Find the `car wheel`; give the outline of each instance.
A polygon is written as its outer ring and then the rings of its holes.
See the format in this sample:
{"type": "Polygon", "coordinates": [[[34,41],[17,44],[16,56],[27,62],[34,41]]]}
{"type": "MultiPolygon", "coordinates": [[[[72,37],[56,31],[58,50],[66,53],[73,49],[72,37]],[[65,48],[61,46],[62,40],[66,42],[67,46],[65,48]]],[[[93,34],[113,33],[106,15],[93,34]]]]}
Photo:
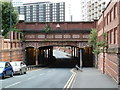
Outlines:
{"type": "Polygon", "coordinates": [[[21,69],[20,71],[20,75],[22,75],[23,74],[21,69]]]}
{"type": "Polygon", "coordinates": [[[6,76],[4,72],[2,78],[3,79],[5,79],[5,75],[6,76]]]}
{"type": "Polygon", "coordinates": [[[11,77],[13,77],[13,71],[10,76],[11,77]]]}
{"type": "Polygon", "coordinates": [[[26,71],[23,73],[26,74],[26,71]]]}

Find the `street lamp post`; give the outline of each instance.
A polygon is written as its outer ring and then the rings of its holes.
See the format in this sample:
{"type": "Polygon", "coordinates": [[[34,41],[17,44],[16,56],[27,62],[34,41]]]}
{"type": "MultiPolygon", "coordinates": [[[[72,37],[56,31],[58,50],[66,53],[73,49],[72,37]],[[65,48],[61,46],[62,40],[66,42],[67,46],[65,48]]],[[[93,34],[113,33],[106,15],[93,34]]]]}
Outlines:
{"type": "Polygon", "coordinates": [[[0,2],[0,36],[2,36],[2,2],[0,2]]]}
{"type": "Polygon", "coordinates": [[[2,39],[2,2],[0,2],[0,61],[2,61],[1,53],[2,51],[2,42],[1,44],[2,40],[1,37],[2,39]]]}
{"type": "Polygon", "coordinates": [[[10,62],[12,62],[12,0],[10,0],[10,62]]]}

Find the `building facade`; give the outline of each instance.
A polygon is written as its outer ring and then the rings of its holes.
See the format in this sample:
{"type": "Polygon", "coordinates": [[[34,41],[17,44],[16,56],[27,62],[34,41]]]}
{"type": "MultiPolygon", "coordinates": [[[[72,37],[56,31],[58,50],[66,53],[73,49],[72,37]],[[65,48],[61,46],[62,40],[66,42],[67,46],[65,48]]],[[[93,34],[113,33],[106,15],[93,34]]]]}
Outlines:
{"type": "Polygon", "coordinates": [[[90,21],[94,20],[99,19],[99,18],[102,14],[102,13],[105,9],[108,4],[108,3],[110,0],[105,1],[107,0],[82,0],[81,2],[81,6],[82,10],[81,11],[81,15],[82,21],[90,21]]]}
{"type": "Polygon", "coordinates": [[[12,0],[13,7],[19,6],[23,5],[23,0],[12,0]]]}
{"type": "Polygon", "coordinates": [[[107,46],[103,48],[101,48],[101,53],[99,54],[98,63],[98,69],[104,73],[110,76],[119,84],[120,84],[120,1],[111,0],[111,1],[108,6],[105,10],[102,15],[98,21],[97,26],[98,37],[99,41],[101,41],[106,40],[107,42],[107,46]],[[103,32],[104,33],[108,34],[105,36],[103,36],[103,32]]]}
{"type": "Polygon", "coordinates": [[[25,16],[25,22],[61,22],[65,21],[65,3],[63,2],[57,3],[43,2],[36,2],[38,3],[33,3],[23,4],[23,6],[20,6],[16,7],[16,9],[18,12],[20,14],[25,16]]]}

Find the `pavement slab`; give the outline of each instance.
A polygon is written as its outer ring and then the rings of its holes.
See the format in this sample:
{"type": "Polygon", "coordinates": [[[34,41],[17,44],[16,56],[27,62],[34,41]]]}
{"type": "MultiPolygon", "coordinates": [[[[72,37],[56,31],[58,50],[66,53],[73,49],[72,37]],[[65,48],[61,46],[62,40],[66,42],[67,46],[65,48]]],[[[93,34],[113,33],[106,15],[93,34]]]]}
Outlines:
{"type": "Polygon", "coordinates": [[[105,74],[103,74],[95,68],[83,68],[82,72],[78,70],[76,70],[77,74],[76,73],[76,78],[75,78],[71,87],[72,88],[118,88],[118,86],[116,82],[110,77],[105,74]]]}

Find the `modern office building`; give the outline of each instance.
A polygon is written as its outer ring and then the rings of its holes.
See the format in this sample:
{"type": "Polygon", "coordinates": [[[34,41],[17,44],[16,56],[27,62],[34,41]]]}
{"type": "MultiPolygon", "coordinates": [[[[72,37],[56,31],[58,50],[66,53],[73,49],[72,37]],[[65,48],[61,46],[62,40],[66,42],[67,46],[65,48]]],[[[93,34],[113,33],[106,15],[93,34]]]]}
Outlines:
{"type": "Polygon", "coordinates": [[[0,2],[12,2],[12,4],[14,7],[19,6],[21,6],[23,4],[23,0],[0,0],[0,2]]]}
{"type": "Polygon", "coordinates": [[[11,0],[13,5],[13,7],[19,6],[23,5],[23,0],[11,0]]]}
{"type": "Polygon", "coordinates": [[[23,6],[20,6],[16,7],[16,9],[20,15],[24,15],[25,17],[25,21],[28,22],[61,22],[65,21],[65,3],[63,2],[58,3],[44,2],[38,2],[34,3],[31,3],[23,4],[23,6]]]}
{"type": "Polygon", "coordinates": [[[81,6],[82,10],[81,11],[81,15],[82,21],[90,21],[94,20],[99,19],[99,18],[101,15],[103,11],[104,11],[110,0],[82,0],[81,2],[81,6]]]}

